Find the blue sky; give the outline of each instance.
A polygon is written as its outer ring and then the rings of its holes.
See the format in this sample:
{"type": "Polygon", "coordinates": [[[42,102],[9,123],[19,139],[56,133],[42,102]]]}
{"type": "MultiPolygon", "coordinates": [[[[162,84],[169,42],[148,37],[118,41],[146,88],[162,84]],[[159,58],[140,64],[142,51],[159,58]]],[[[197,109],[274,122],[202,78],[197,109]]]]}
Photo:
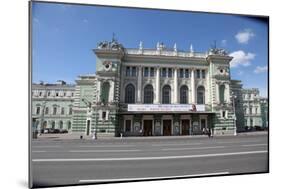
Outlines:
{"type": "Polygon", "coordinates": [[[95,56],[91,49],[96,48],[98,42],[111,39],[114,32],[118,41],[128,48],[138,48],[139,41],[143,41],[144,48],[155,48],[157,42],[164,42],[166,46],[172,47],[176,42],[178,49],[188,51],[191,43],[195,52],[206,52],[216,39],[217,47],[226,49],[234,58],[231,64],[231,78],[242,80],[244,88],[259,88],[262,96],[267,96],[268,64],[268,41],[267,37],[268,33],[267,22],[257,19],[233,15],[184,12],[152,10],[120,8],[89,6],[62,4],[33,2],[32,9],[32,30],[33,82],[43,81],[52,83],[58,80],[64,80],[70,83],[75,83],[77,76],[91,73],[95,73],[95,56]]]}

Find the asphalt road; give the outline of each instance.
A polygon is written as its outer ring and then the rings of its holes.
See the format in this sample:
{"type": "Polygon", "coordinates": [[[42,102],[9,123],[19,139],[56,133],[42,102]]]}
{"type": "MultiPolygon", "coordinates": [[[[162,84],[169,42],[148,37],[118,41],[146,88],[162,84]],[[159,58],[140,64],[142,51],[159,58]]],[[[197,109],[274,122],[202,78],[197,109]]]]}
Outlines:
{"type": "Polygon", "coordinates": [[[33,187],[41,187],[67,185],[93,183],[116,182],[130,180],[148,180],[172,178],[184,178],[211,175],[225,175],[241,173],[268,172],[268,144],[267,135],[255,135],[251,136],[215,137],[210,139],[205,137],[201,138],[188,138],[184,137],[172,138],[163,138],[159,137],[151,138],[147,138],[101,139],[95,141],[87,140],[38,140],[32,142],[31,153],[31,169],[33,177],[33,187]]]}

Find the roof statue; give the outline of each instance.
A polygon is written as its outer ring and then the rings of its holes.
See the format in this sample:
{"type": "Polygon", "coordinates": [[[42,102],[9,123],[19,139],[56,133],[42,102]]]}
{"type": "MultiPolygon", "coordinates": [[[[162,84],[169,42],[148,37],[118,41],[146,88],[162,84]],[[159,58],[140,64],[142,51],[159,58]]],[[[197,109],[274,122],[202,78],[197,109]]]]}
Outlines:
{"type": "Polygon", "coordinates": [[[107,41],[103,41],[98,43],[98,49],[104,49],[117,50],[121,50],[125,48],[123,46],[120,42],[119,44],[116,38],[115,39],[115,35],[113,32],[113,36],[111,41],[109,42],[107,41]]]}
{"type": "Polygon", "coordinates": [[[193,53],[194,52],[192,43],[190,46],[190,52],[193,53]]]}
{"type": "Polygon", "coordinates": [[[175,42],[174,47],[174,51],[177,52],[177,46],[175,42]]]}
{"type": "Polygon", "coordinates": [[[139,44],[139,49],[142,50],[143,48],[143,42],[141,40],[139,44]]]}

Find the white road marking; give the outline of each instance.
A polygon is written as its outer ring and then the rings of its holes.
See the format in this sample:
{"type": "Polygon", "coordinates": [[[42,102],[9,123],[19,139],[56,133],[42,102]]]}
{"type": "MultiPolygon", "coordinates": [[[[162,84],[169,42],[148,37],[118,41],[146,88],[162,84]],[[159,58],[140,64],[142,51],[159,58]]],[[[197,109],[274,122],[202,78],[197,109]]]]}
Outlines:
{"type": "Polygon", "coordinates": [[[87,148],[102,147],[132,147],[136,145],[82,145],[84,146],[79,146],[77,147],[87,148]]]}
{"type": "Polygon", "coordinates": [[[228,141],[224,142],[220,141],[214,143],[227,144],[234,144],[247,143],[252,142],[250,143],[262,142],[259,140],[257,141],[228,141]]]}
{"type": "Polygon", "coordinates": [[[267,146],[269,144],[250,144],[246,145],[241,145],[244,147],[258,146],[267,146]]]}
{"type": "Polygon", "coordinates": [[[161,149],[161,150],[165,151],[169,151],[184,150],[193,150],[208,149],[214,149],[221,148],[225,148],[225,146],[216,146],[214,147],[206,147],[192,148],[171,148],[161,149]]]}
{"type": "Polygon", "coordinates": [[[34,153],[42,153],[47,151],[31,151],[34,153]]]}
{"type": "Polygon", "coordinates": [[[54,145],[56,146],[32,146],[32,148],[57,148],[62,147],[58,145],[54,145]]]}
{"type": "Polygon", "coordinates": [[[133,152],[142,151],[140,150],[71,150],[68,152],[72,152],[76,153],[77,151],[77,153],[84,152],[133,152]]]}
{"type": "Polygon", "coordinates": [[[145,157],[136,157],[116,158],[91,158],[63,159],[34,159],[31,161],[36,162],[69,162],[96,161],[121,161],[140,160],[158,160],[177,159],[197,158],[204,157],[210,157],[227,156],[240,155],[257,154],[264,153],[268,153],[268,151],[264,150],[262,151],[253,151],[225,153],[204,154],[193,155],[173,156],[145,157]]]}
{"type": "Polygon", "coordinates": [[[161,143],[163,144],[152,144],[152,146],[173,146],[188,145],[199,145],[203,143],[178,143],[172,144],[174,143],[165,144],[161,143]]]}
{"type": "Polygon", "coordinates": [[[111,182],[122,181],[126,181],[135,180],[133,181],[140,180],[152,180],[159,179],[176,178],[183,178],[194,177],[205,176],[222,175],[229,174],[229,172],[217,172],[213,173],[209,173],[197,174],[187,175],[169,176],[155,177],[151,177],[133,178],[129,178],[111,179],[101,179],[83,180],[79,180],[79,183],[99,182],[111,182]]]}

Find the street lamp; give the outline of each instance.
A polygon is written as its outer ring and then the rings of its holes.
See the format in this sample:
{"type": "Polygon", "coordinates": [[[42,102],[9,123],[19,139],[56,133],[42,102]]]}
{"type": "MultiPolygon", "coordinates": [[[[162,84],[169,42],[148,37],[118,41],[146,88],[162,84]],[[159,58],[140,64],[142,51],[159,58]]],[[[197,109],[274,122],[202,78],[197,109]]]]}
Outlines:
{"type": "MultiPolygon", "coordinates": [[[[91,114],[92,109],[91,111],[92,107],[92,103],[88,101],[88,100],[83,98],[82,101],[83,102],[87,105],[89,113],[90,112],[91,114]]],[[[93,136],[94,134],[93,139],[97,139],[97,119],[96,120],[96,124],[95,129],[93,134],[93,136]]],[[[97,117],[97,115],[95,116],[97,117]]],[[[96,111],[97,113],[97,110],[96,111]]]]}
{"type": "Polygon", "coordinates": [[[42,106],[43,104],[42,109],[42,111],[40,119],[41,121],[38,133],[40,136],[42,133],[42,132],[44,125],[43,126],[44,122],[45,111],[47,100],[47,88],[46,84],[43,83],[44,87],[45,91],[44,89],[43,101],[42,106]]]}
{"type": "Polygon", "coordinates": [[[235,102],[235,98],[237,98],[236,94],[235,96],[233,91],[232,93],[232,104],[233,102],[232,106],[233,104],[234,118],[234,136],[238,135],[237,134],[237,130],[236,117],[235,102]]]}

